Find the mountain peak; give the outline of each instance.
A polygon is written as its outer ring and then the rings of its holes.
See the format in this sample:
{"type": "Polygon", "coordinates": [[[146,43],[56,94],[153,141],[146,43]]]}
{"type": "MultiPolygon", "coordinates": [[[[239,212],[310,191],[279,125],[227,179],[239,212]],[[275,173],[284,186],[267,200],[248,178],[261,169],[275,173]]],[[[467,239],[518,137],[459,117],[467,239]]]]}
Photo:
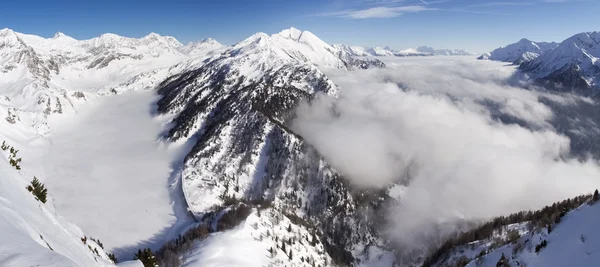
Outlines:
{"type": "Polygon", "coordinates": [[[532,41],[526,38],[523,38],[519,40],[519,43],[531,43],[532,41]]]}
{"type": "Polygon", "coordinates": [[[152,32],[147,35],[141,38],[144,39],[158,39],[162,37],[164,37],[159,34],[154,32],[152,32]]]}
{"type": "Polygon", "coordinates": [[[297,40],[300,38],[303,33],[303,31],[293,27],[284,30],[276,34],[282,37],[290,39],[297,40]]]}
{"type": "Polygon", "coordinates": [[[103,40],[115,40],[120,39],[123,37],[121,36],[116,34],[110,33],[105,33],[96,38],[103,40]]]}
{"type": "Polygon", "coordinates": [[[5,36],[9,34],[14,34],[14,31],[12,29],[6,28],[2,28],[4,29],[0,29],[0,36],[5,36]]]}
{"type": "Polygon", "coordinates": [[[68,36],[63,33],[61,32],[56,32],[52,38],[53,39],[57,39],[63,37],[65,37],[68,36]]]}

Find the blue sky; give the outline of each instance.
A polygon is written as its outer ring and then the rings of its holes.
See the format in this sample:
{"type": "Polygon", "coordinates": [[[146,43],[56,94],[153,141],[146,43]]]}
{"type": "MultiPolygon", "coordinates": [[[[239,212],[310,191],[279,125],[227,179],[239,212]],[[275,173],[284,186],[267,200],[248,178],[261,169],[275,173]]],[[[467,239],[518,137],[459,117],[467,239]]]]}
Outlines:
{"type": "Polygon", "coordinates": [[[151,32],[173,36],[185,43],[190,41],[212,37],[225,44],[235,43],[257,32],[274,33],[291,26],[312,32],[329,43],[344,43],[369,46],[378,45],[389,45],[397,49],[427,45],[439,48],[465,48],[474,52],[484,52],[516,41],[524,37],[540,41],[560,41],[578,32],[600,30],[600,0],[519,0],[496,1],[470,0],[316,0],[293,1],[289,0],[261,0],[257,1],[237,0],[204,1],[182,0],[106,0],[102,1],[60,0],[53,1],[33,0],[6,0],[0,3],[0,28],[10,28],[19,32],[35,34],[48,37],[59,31],[78,39],[86,39],[108,32],[134,37],[140,37],[151,32]]]}

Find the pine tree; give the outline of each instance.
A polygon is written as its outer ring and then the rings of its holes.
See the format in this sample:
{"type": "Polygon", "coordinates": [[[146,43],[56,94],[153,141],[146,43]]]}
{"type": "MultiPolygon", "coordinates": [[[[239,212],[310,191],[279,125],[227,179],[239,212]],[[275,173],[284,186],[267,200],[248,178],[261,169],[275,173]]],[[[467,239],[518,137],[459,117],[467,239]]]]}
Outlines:
{"type": "Polygon", "coordinates": [[[293,258],[292,249],[290,249],[289,256],[289,260],[292,260],[293,258]]]}
{"type": "Polygon", "coordinates": [[[138,250],[138,251],[135,255],[134,260],[139,260],[143,263],[144,267],[157,267],[159,266],[157,261],[154,255],[150,249],[148,248],[147,248],[143,250],[138,250]]]}
{"type": "Polygon", "coordinates": [[[119,262],[118,261],[115,255],[116,254],[110,253],[108,255],[109,259],[111,259],[115,264],[119,262]]]}
{"type": "Polygon", "coordinates": [[[310,243],[312,247],[313,246],[314,247],[316,245],[317,241],[316,235],[314,230],[312,233],[312,239],[310,243]]]}
{"type": "Polygon", "coordinates": [[[510,263],[509,265],[508,261],[505,256],[503,252],[501,256],[501,257],[498,262],[497,261],[496,267],[510,267],[510,263]]]}
{"type": "Polygon", "coordinates": [[[35,199],[43,203],[46,203],[47,199],[46,200],[47,194],[47,190],[44,185],[44,184],[39,181],[35,176],[33,180],[31,183],[31,185],[27,186],[27,190],[32,193],[35,197],[35,199]]]}
{"type": "Polygon", "coordinates": [[[282,243],[281,250],[285,252],[286,252],[286,245],[284,240],[282,243]]]}
{"type": "Polygon", "coordinates": [[[291,224],[290,223],[287,229],[288,232],[291,232],[292,230],[291,224]]]}
{"type": "Polygon", "coordinates": [[[599,193],[597,188],[594,192],[592,199],[592,203],[596,202],[597,200],[598,202],[599,197],[599,193]]]}

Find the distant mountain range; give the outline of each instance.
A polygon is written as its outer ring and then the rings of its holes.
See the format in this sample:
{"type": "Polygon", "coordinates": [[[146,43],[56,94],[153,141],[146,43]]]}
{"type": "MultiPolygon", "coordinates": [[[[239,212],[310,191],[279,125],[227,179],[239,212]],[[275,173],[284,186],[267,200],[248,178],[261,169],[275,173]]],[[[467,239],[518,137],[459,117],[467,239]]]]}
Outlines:
{"type": "Polygon", "coordinates": [[[500,61],[507,62],[512,62],[516,64],[519,64],[525,61],[528,61],[542,54],[551,49],[558,47],[558,43],[552,42],[535,42],[524,38],[519,41],[515,43],[496,49],[491,52],[482,55],[477,59],[488,60],[500,61]]]}
{"type": "Polygon", "coordinates": [[[600,89],[600,31],[579,33],[559,43],[535,42],[525,39],[523,39],[518,42],[482,55],[478,58],[508,62],[519,65],[519,69],[525,73],[532,79],[539,83],[551,87],[560,91],[576,91],[588,95],[595,95],[597,90],[590,91],[589,89],[600,89]]]}
{"type": "Polygon", "coordinates": [[[411,48],[402,50],[397,50],[393,49],[388,46],[362,47],[364,46],[354,46],[342,44],[337,44],[332,46],[353,56],[397,56],[401,57],[408,56],[433,56],[437,55],[452,56],[470,56],[474,55],[474,54],[462,49],[455,50],[447,49],[435,49],[431,47],[423,46],[419,47],[415,49],[411,48]]]}

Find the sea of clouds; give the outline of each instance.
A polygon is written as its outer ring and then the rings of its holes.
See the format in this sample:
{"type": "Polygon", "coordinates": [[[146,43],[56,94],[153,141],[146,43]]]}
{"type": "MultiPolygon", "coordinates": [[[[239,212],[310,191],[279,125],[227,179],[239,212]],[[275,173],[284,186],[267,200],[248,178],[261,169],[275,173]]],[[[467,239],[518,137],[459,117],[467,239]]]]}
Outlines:
{"type": "Polygon", "coordinates": [[[357,187],[386,188],[399,183],[406,185],[398,204],[390,208],[389,233],[399,244],[408,246],[423,245],[427,242],[427,233],[453,230],[444,228],[444,223],[462,219],[485,219],[522,210],[536,209],[553,202],[593,191],[600,186],[600,165],[588,152],[578,151],[577,157],[571,154],[574,140],[581,146],[598,132],[596,105],[591,99],[569,94],[557,95],[531,86],[516,75],[516,68],[503,63],[476,60],[463,57],[427,57],[423,58],[385,58],[387,68],[355,71],[325,70],[326,74],[340,87],[340,94],[335,98],[323,95],[299,107],[293,129],[315,146],[321,155],[357,187]]]}

